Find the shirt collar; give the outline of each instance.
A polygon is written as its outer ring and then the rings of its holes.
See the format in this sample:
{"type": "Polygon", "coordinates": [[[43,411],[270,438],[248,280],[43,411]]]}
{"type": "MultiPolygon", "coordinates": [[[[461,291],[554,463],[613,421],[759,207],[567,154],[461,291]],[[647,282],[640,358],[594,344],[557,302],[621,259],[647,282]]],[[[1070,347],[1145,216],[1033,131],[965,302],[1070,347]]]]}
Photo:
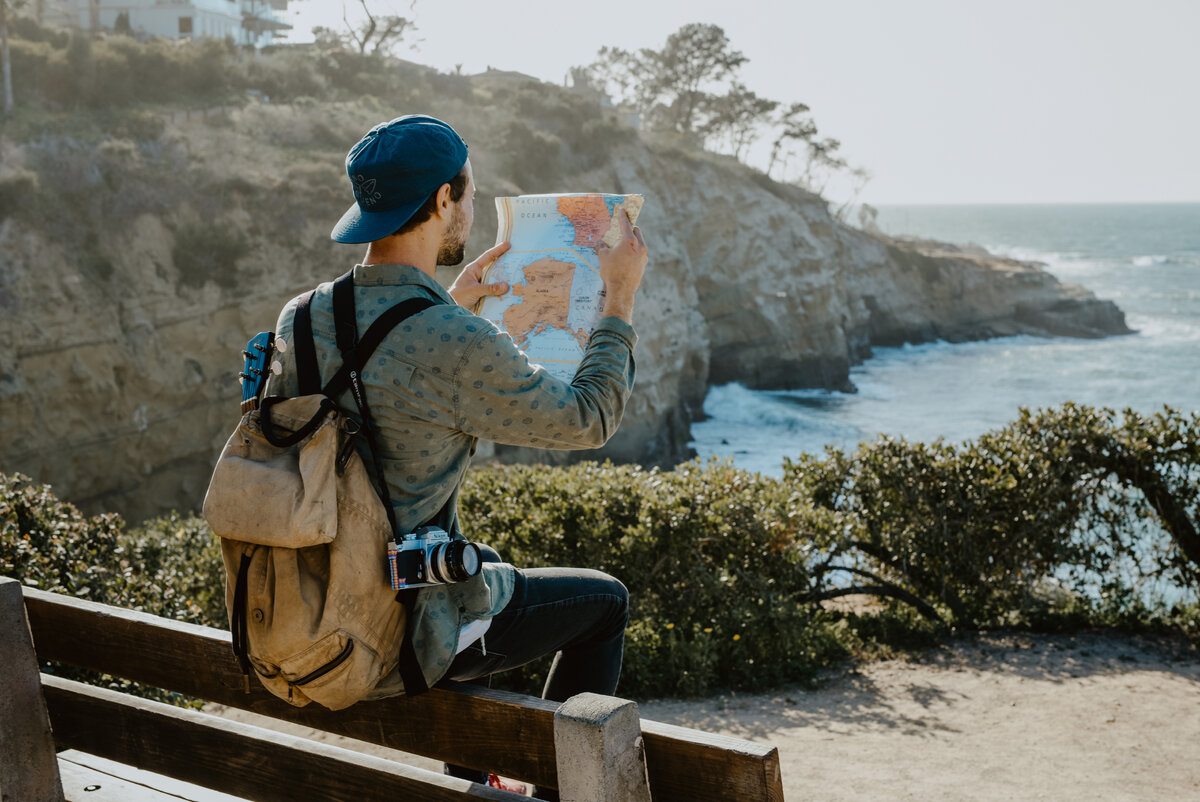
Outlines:
{"type": "Polygon", "coordinates": [[[354,267],[354,281],[357,286],[402,286],[409,285],[425,288],[446,303],[452,304],[456,303],[452,297],[436,280],[417,268],[409,265],[391,263],[366,265],[359,264],[354,267]]]}

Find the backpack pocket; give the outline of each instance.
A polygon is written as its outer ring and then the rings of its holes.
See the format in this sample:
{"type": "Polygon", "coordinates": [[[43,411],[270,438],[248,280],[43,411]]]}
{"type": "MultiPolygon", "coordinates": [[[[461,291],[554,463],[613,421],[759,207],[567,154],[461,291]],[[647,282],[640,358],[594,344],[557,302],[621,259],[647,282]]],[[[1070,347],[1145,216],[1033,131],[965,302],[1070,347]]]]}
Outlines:
{"type": "MultiPolygon", "coordinates": [[[[218,536],[242,542],[274,547],[301,548],[328,543],[336,536],[338,527],[336,460],[341,438],[337,415],[330,410],[308,436],[284,449],[271,445],[262,430],[260,409],[247,414],[229,439],[215,468],[203,508],[204,517],[218,536]]],[[[284,402],[280,407],[306,402],[299,411],[301,416],[310,409],[314,417],[321,414],[318,395],[284,402]]],[[[295,424],[283,414],[276,413],[276,417],[295,424]]]]}
{"type": "Polygon", "coordinates": [[[287,684],[288,701],[294,705],[302,705],[314,701],[332,710],[342,709],[361,699],[378,682],[383,665],[369,647],[356,640],[343,630],[337,630],[322,638],[305,651],[280,662],[278,680],[287,684]]]}
{"type": "Polygon", "coordinates": [[[337,630],[324,637],[302,652],[280,662],[279,667],[281,677],[292,687],[302,687],[308,685],[319,685],[321,680],[327,680],[339,668],[346,664],[354,650],[355,642],[343,631],[337,630]]]}

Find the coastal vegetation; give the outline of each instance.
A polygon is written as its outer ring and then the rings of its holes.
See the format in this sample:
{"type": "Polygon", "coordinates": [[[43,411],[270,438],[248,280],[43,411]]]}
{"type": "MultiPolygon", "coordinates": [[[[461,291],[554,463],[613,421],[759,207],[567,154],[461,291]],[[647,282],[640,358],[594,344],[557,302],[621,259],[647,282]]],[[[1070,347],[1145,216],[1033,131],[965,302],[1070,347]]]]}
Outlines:
{"type": "Polygon", "coordinates": [[[592,64],[572,69],[571,76],[577,89],[602,95],[636,110],[646,130],[672,133],[685,142],[745,161],[754,142],[769,135],[772,147],[764,170],[769,177],[779,168],[779,180],[791,181],[820,194],[834,174],[846,170],[853,179],[855,197],[871,178],[867,169],[852,167],[840,153],[840,141],[831,137],[818,138],[818,128],[809,106],[800,102],[786,103],[757,95],[738,79],[738,72],[750,59],[735,49],[722,28],[712,24],[691,23],[672,33],[661,47],[630,51],[617,47],[603,47],[592,64]],[[787,169],[799,158],[800,169],[787,169]]]}
{"type": "MultiPolygon", "coordinates": [[[[629,586],[632,604],[621,693],[633,697],[701,694],[720,688],[761,688],[810,679],[816,670],[849,657],[878,655],[929,645],[953,631],[1004,628],[1055,632],[1099,627],[1200,638],[1200,567],[1194,547],[1200,512],[1200,414],[1165,410],[1153,416],[1067,405],[1022,415],[1003,428],[962,443],[914,443],[888,438],[789,462],[780,480],[741,470],[721,461],[685,463],[670,471],[592,462],[565,467],[509,466],[472,470],[459,502],[468,536],[496,547],[505,559],[521,566],[584,565],[609,572],[629,586]]],[[[35,586],[197,623],[225,627],[223,572],[215,540],[201,518],[173,513],[130,529],[114,514],[88,517],[21,475],[0,475],[0,572],[35,586]]],[[[537,692],[548,665],[536,663],[498,679],[509,688],[537,692]]]]}
{"type": "MultiPolygon", "coordinates": [[[[10,55],[14,105],[5,115],[1,133],[18,141],[43,135],[51,124],[68,134],[122,126],[148,109],[241,106],[258,99],[279,103],[357,100],[368,96],[393,104],[434,103],[440,98],[468,98],[481,105],[506,105],[507,93],[475,93],[463,74],[447,74],[393,57],[392,52],[417,25],[412,18],[374,13],[363,1],[364,22],[341,30],[317,28],[315,43],[248,52],[229,41],[205,38],[179,42],[156,38],[141,41],[128,32],[98,33],[43,28],[30,15],[11,18],[10,55]]],[[[661,47],[629,51],[616,47],[603,48],[592,63],[572,68],[570,91],[528,79],[537,89],[522,100],[523,110],[535,120],[560,118],[565,102],[583,130],[557,135],[570,147],[593,155],[614,137],[614,109],[632,109],[646,135],[663,137],[677,147],[723,153],[745,162],[752,144],[766,135],[771,140],[770,158],[760,167],[768,174],[819,193],[833,175],[846,171],[858,193],[871,177],[865,169],[852,167],[839,153],[840,143],[831,137],[818,138],[818,127],[808,105],[760,97],[738,80],[738,71],[747,61],[718,26],[694,23],[682,26],[661,47]]],[[[506,137],[544,156],[546,133],[509,130],[506,137]]]]}

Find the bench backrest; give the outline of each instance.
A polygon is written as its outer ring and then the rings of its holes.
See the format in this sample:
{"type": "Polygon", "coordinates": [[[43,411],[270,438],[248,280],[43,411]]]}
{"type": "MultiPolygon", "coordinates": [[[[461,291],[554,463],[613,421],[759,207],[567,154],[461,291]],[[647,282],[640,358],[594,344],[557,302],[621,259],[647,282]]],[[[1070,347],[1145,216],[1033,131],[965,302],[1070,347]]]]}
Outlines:
{"type": "MultiPolygon", "coordinates": [[[[39,659],[61,662],[334,733],[481,770],[490,771],[557,788],[554,721],[558,703],[478,686],[451,684],[413,698],[403,697],[360,703],[335,713],[314,705],[294,709],[255,685],[247,692],[226,631],[181,623],[133,611],[24,587],[25,608],[39,659]]],[[[783,800],[777,748],[647,720],[641,720],[650,789],[656,799],[719,800],[783,800]]]]}

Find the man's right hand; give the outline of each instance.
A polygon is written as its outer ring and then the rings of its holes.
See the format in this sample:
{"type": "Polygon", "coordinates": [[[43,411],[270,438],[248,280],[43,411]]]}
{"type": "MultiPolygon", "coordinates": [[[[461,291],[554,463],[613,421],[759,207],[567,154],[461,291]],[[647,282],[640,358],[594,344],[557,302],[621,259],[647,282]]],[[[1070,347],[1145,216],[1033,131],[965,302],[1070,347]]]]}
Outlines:
{"type": "Polygon", "coordinates": [[[634,299],[637,290],[641,283],[648,260],[648,251],[639,228],[632,225],[626,212],[622,210],[618,218],[622,234],[621,240],[611,248],[602,243],[596,248],[599,264],[599,271],[605,286],[606,298],[603,311],[604,316],[615,316],[631,324],[634,299]]]}

